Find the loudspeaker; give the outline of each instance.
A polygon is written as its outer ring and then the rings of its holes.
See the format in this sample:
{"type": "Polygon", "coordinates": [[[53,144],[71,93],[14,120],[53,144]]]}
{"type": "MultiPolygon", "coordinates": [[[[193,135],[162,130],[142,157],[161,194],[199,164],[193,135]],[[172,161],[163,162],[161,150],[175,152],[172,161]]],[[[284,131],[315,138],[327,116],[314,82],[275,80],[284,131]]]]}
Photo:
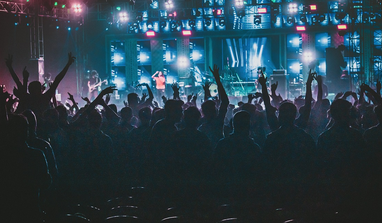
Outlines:
{"type": "Polygon", "coordinates": [[[269,81],[269,86],[270,86],[274,83],[278,82],[278,86],[276,92],[277,96],[279,93],[280,95],[284,100],[287,99],[288,95],[288,75],[287,75],[285,70],[274,70],[272,75],[270,76],[269,81]]]}

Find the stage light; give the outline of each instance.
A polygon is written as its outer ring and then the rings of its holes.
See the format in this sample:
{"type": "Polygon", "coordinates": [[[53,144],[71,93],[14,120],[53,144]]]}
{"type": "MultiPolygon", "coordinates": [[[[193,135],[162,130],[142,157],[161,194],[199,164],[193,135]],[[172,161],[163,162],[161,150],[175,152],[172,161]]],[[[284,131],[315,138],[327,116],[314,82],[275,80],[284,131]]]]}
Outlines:
{"type": "Polygon", "coordinates": [[[76,3],[72,5],[72,9],[73,9],[75,13],[81,13],[82,11],[82,5],[78,3],[76,3]]]}
{"type": "Polygon", "coordinates": [[[222,14],[222,10],[220,9],[214,9],[213,12],[215,16],[223,15],[222,14]]]}
{"type": "Polygon", "coordinates": [[[153,31],[147,31],[146,34],[147,37],[155,37],[155,32],[153,31]]]}
{"type": "Polygon", "coordinates": [[[68,31],[72,30],[71,29],[71,27],[68,27],[68,31]]]}
{"type": "Polygon", "coordinates": [[[225,26],[225,19],[223,18],[219,18],[219,26],[225,26]]]}
{"type": "Polygon", "coordinates": [[[312,11],[316,11],[317,9],[317,5],[310,5],[310,10],[312,11]]]}
{"type": "Polygon", "coordinates": [[[296,26],[296,31],[306,31],[306,27],[304,26],[296,26]]]}
{"type": "Polygon", "coordinates": [[[342,11],[338,12],[335,14],[335,19],[337,20],[341,20],[345,18],[346,17],[346,13],[342,11]]]}
{"type": "Polygon", "coordinates": [[[305,52],[303,55],[303,60],[307,62],[310,62],[314,60],[313,55],[313,53],[311,52],[305,52]]]}
{"type": "Polygon", "coordinates": [[[258,13],[261,14],[267,13],[267,8],[258,8],[258,13]]]}
{"type": "Polygon", "coordinates": [[[162,29],[166,27],[167,25],[166,21],[165,20],[161,20],[160,23],[160,28],[162,28],[162,29]]]}
{"type": "Polygon", "coordinates": [[[238,7],[243,7],[244,5],[244,1],[242,0],[235,0],[235,6],[238,7]]]}
{"type": "Polygon", "coordinates": [[[182,68],[188,67],[189,65],[189,60],[188,62],[187,57],[179,57],[178,60],[178,66],[182,68]]]}
{"type": "Polygon", "coordinates": [[[174,6],[172,0],[165,0],[165,5],[166,9],[172,9],[174,6]]]}
{"type": "Polygon", "coordinates": [[[153,29],[153,22],[151,21],[147,21],[147,28],[149,29],[153,29]]]}
{"type": "Polygon", "coordinates": [[[189,30],[183,30],[182,33],[183,36],[189,36],[193,33],[189,30]]]}
{"type": "Polygon", "coordinates": [[[339,24],[338,26],[337,24],[337,29],[340,30],[346,30],[347,29],[347,25],[345,24],[339,24]]]}
{"type": "Polygon", "coordinates": [[[205,21],[204,25],[205,23],[205,26],[210,26],[212,22],[210,18],[206,18],[205,21]]]}
{"type": "Polygon", "coordinates": [[[255,16],[254,17],[254,24],[258,26],[259,25],[261,24],[261,15],[257,15],[255,16]]]}
{"type": "Polygon", "coordinates": [[[292,24],[294,22],[294,18],[292,16],[288,16],[287,18],[287,22],[288,24],[292,24]]]}
{"type": "MultiPolygon", "coordinates": [[[[54,6],[58,6],[58,2],[54,2],[54,6]]],[[[27,2],[29,2],[28,0],[27,2]]]]}
{"type": "Polygon", "coordinates": [[[121,7],[117,6],[119,7],[116,7],[117,12],[118,11],[121,11],[121,7]]]}
{"type": "Polygon", "coordinates": [[[300,20],[302,23],[306,23],[307,22],[307,18],[306,15],[300,15],[300,20]]]}
{"type": "Polygon", "coordinates": [[[114,62],[115,64],[120,63],[124,58],[120,55],[122,54],[116,53],[114,55],[114,62]]]}
{"type": "Polygon", "coordinates": [[[127,12],[120,12],[119,15],[119,21],[122,22],[127,22],[128,20],[128,16],[127,12]]]}
{"type": "Polygon", "coordinates": [[[240,18],[244,17],[246,14],[245,9],[239,9],[241,10],[237,10],[237,16],[240,18]]]}
{"type": "Polygon", "coordinates": [[[291,3],[288,5],[288,9],[289,13],[297,13],[298,9],[298,7],[297,3],[291,3]]]}
{"type": "Polygon", "coordinates": [[[56,26],[56,29],[59,29],[59,26],[56,26]]]}
{"type": "Polygon", "coordinates": [[[188,25],[192,28],[194,28],[196,26],[196,22],[195,19],[191,19],[188,21],[188,25]]]}
{"type": "Polygon", "coordinates": [[[64,9],[66,6],[64,3],[61,7],[64,9]]]}

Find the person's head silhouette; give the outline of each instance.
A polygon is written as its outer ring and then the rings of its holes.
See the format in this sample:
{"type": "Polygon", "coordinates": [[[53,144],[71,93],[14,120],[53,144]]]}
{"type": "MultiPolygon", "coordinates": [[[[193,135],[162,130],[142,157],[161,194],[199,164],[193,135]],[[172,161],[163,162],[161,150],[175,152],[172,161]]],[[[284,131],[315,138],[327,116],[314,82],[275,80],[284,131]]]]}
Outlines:
{"type": "Polygon", "coordinates": [[[236,113],[233,118],[233,123],[234,133],[244,134],[247,135],[249,134],[250,126],[250,117],[251,115],[246,111],[240,111],[236,113]]]}
{"type": "Polygon", "coordinates": [[[296,107],[293,103],[289,102],[284,102],[280,105],[279,110],[279,116],[278,118],[280,126],[288,126],[293,125],[296,117],[297,112],[297,108],[296,107]]]}
{"type": "Polygon", "coordinates": [[[132,109],[129,107],[125,107],[121,109],[120,113],[122,121],[126,121],[129,122],[131,120],[132,116],[132,109]]]}
{"type": "Polygon", "coordinates": [[[136,106],[138,103],[138,95],[135,93],[129,93],[127,96],[127,98],[129,106],[136,106]]]}
{"type": "Polygon", "coordinates": [[[140,109],[138,114],[140,121],[142,125],[148,125],[151,119],[152,114],[151,113],[151,109],[149,107],[145,107],[141,109],[140,109]]]}
{"type": "Polygon", "coordinates": [[[374,112],[376,115],[378,119],[379,123],[381,123],[382,125],[382,105],[376,105],[378,106],[374,107],[374,112]]]}
{"type": "Polygon", "coordinates": [[[94,109],[90,111],[88,115],[88,120],[89,128],[94,130],[98,130],[100,129],[102,124],[102,119],[103,121],[101,114],[96,110],[94,109]]]}
{"type": "Polygon", "coordinates": [[[352,104],[346,100],[342,99],[337,99],[331,104],[330,109],[330,114],[336,123],[349,124],[351,117],[350,111],[351,111],[352,104]]]}
{"type": "Polygon", "coordinates": [[[28,86],[29,93],[32,95],[41,95],[42,93],[42,86],[40,82],[38,81],[32,81],[28,86]]]}
{"type": "Polygon", "coordinates": [[[216,108],[216,104],[215,102],[211,100],[208,100],[204,102],[201,107],[203,115],[206,119],[211,119],[215,117],[217,113],[216,108]]]}
{"type": "Polygon", "coordinates": [[[170,99],[171,100],[167,100],[164,107],[165,113],[165,118],[174,122],[179,122],[182,116],[182,105],[184,104],[183,101],[178,100],[174,100],[170,99]]]}
{"type": "Polygon", "coordinates": [[[183,118],[185,122],[186,127],[193,128],[197,128],[199,123],[199,118],[200,120],[201,115],[199,111],[196,107],[192,106],[190,107],[188,107],[184,112],[183,118]]]}

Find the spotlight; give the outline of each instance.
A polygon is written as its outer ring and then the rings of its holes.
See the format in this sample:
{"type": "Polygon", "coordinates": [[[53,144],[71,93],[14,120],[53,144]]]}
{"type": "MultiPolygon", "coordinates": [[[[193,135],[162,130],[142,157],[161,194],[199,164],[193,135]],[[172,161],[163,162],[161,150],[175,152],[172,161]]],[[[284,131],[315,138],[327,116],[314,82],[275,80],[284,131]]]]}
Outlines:
{"type": "Polygon", "coordinates": [[[147,37],[155,37],[155,32],[153,31],[147,31],[146,34],[147,37]]]}
{"type": "Polygon", "coordinates": [[[182,33],[183,36],[189,36],[193,33],[189,30],[183,30],[182,33]]]}
{"type": "Polygon", "coordinates": [[[347,26],[346,24],[340,24],[336,26],[338,27],[336,28],[340,31],[338,31],[339,36],[344,36],[346,34],[347,26]]]}
{"type": "Polygon", "coordinates": [[[317,5],[310,5],[310,10],[312,11],[316,11],[317,9],[317,5]]]}
{"type": "Polygon", "coordinates": [[[72,5],[72,8],[75,14],[76,13],[77,14],[82,12],[82,5],[78,3],[76,3],[72,5]]]}
{"type": "Polygon", "coordinates": [[[240,18],[244,17],[246,15],[245,10],[246,9],[241,9],[237,11],[237,16],[240,18]]]}
{"type": "Polygon", "coordinates": [[[254,18],[254,24],[257,26],[261,24],[261,15],[255,15],[254,18]]]}
{"type": "Polygon", "coordinates": [[[162,29],[166,27],[167,25],[166,21],[165,20],[161,20],[160,23],[160,28],[162,28],[162,29]]]}
{"type": "Polygon", "coordinates": [[[165,5],[166,9],[172,9],[174,6],[172,0],[165,0],[165,5]]]}
{"type": "Polygon", "coordinates": [[[244,5],[244,1],[242,0],[235,0],[235,6],[238,7],[243,7],[244,5]]]}
{"type": "Polygon", "coordinates": [[[210,26],[212,22],[210,18],[206,18],[204,22],[205,22],[205,26],[210,26]]]}
{"type": "Polygon", "coordinates": [[[342,12],[337,12],[335,15],[335,19],[337,20],[341,20],[345,18],[346,14],[345,12],[341,11],[342,12]]]}
{"type": "Polygon", "coordinates": [[[314,57],[313,59],[313,53],[311,52],[305,52],[303,55],[303,60],[307,62],[309,62],[313,61],[314,57]]]}
{"type": "Polygon", "coordinates": [[[147,21],[147,28],[149,29],[153,29],[153,22],[151,21],[147,21]]]}
{"type": "Polygon", "coordinates": [[[292,14],[297,13],[298,9],[298,7],[297,3],[290,3],[288,6],[288,12],[290,13],[294,13],[292,14]]]}
{"type": "Polygon", "coordinates": [[[296,26],[296,31],[306,31],[306,27],[304,26],[296,26]]]}
{"type": "Polygon", "coordinates": [[[122,22],[127,22],[128,20],[128,16],[127,12],[120,12],[119,15],[119,21],[122,22]]]}
{"type": "Polygon", "coordinates": [[[194,28],[196,26],[196,22],[195,19],[191,19],[188,21],[188,25],[192,28],[194,28]]]}
{"type": "Polygon", "coordinates": [[[257,10],[259,14],[262,14],[267,13],[267,8],[258,8],[257,10]]]}
{"type": "Polygon", "coordinates": [[[219,26],[225,26],[225,19],[224,18],[220,18],[219,21],[219,26]]]}
{"type": "Polygon", "coordinates": [[[306,23],[307,22],[307,18],[306,15],[302,15],[300,16],[300,20],[302,23],[306,23]]]}
{"type": "Polygon", "coordinates": [[[287,23],[289,24],[293,24],[294,20],[295,19],[291,16],[288,16],[287,19],[287,23]]]}

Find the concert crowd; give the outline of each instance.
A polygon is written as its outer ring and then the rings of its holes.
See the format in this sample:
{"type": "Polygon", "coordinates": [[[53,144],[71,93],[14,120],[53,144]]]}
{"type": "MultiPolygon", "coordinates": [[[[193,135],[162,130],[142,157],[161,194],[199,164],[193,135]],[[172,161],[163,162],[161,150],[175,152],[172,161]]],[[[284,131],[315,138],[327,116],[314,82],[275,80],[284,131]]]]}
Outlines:
{"type": "Polygon", "coordinates": [[[122,108],[110,103],[110,95],[117,89],[112,86],[106,87],[94,99],[84,98],[84,102],[76,102],[72,93],[67,93],[70,103],[62,104],[55,100],[56,89],[76,58],[69,54],[67,64],[47,87],[36,81],[28,82],[29,74],[25,68],[20,81],[12,66],[13,59],[11,55],[5,61],[16,86],[10,94],[2,85],[0,93],[1,196],[1,222],[357,222],[377,222],[382,219],[380,208],[382,199],[382,113],[381,82],[377,83],[376,90],[363,83],[356,93],[351,91],[338,93],[332,102],[323,95],[323,78],[311,71],[306,81],[306,91],[304,95],[288,101],[277,94],[277,82],[267,88],[267,78],[262,75],[258,79],[262,91],[250,94],[237,104],[231,104],[221,80],[217,65],[210,69],[218,89],[218,96],[211,98],[209,82],[203,85],[204,95],[191,94],[183,101],[178,84],[172,84],[173,97],[155,98],[149,84],[140,84],[147,89],[147,94],[129,93],[122,108]],[[318,93],[315,99],[312,95],[312,84],[318,84],[318,93]]]}

